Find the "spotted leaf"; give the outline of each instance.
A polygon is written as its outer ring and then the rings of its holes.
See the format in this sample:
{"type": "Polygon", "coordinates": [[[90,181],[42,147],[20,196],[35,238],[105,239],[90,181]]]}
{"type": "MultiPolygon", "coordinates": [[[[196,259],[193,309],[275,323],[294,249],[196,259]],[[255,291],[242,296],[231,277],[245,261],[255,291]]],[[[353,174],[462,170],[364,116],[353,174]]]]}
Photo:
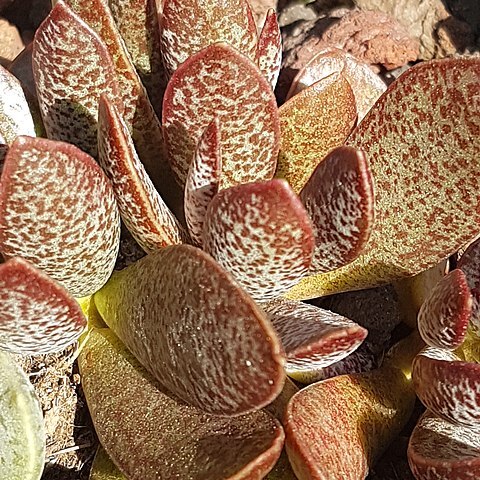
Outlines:
{"type": "Polygon", "coordinates": [[[86,326],[86,320],[78,303],[69,295],[67,291],[47,276],[20,258],[14,258],[0,265],[0,347],[13,353],[30,354],[43,354],[62,350],[78,338],[86,326]]]}
{"type": "Polygon", "coordinates": [[[110,103],[106,97],[101,96],[99,108],[99,133],[98,137],[99,145],[99,162],[111,181],[123,221],[139,245],[148,253],[162,248],[168,245],[180,243],[184,237],[183,229],[157,192],[139,159],[127,128],[120,117],[114,105],[110,103]]]}
{"type": "Polygon", "coordinates": [[[0,200],[0,251],[7,257],[20,256],[61,284],[75,297],[87,296],[100,288],[107,280],[113,270],[119,246],[120,226],[119,215],[112,188],[95,160],[72,145],[45,139],[26,137],[18,137],[7,153],[1,179],[0,200]]]}
{"type": "Polygon", "coordinates": [[[294,79],[287,97],[288,98],[292,97],[311,85],[335,73],[341,73],[349,83],[355,97],[356,108],[358,115],[358,121],[361,121],[387,87],[377,74],[373,72],[370,66],[358,60],[353,56],[342,50],[332,47],[328,47],[315,55],[298,73],[294,79]]]}
{"type": "Polygon", "coordinates": [[[95,302],[102,317],[140,361],[168,390],[186,402],[208,413],[223,415],[237,415],[263,407],[272,401],[280,392],[284,383],[283,358],[278,339],[271,325],[254,303],[218,265],[212,258],[200,250],[186,245],[176,245],[147,256],[113,276],[106,286],[95,295],[95,302]]]}
{"type": "Polygon", "coordinates": [[[460,346],[465,338],[472,311],[472,297],[464,273],[459,269],[455,269],[442,279],[433,289],[421,307],[418,316],[418,329],[423,339],[428,345],[439,348],[454,349],[460,346]]]}
{"type": "Polygon", "coordinates": [[[317,166],[330,150],[343,144],[353,127],[356,119],[355,99],[351,87],[342,74],[334,74],[324,80],[317,82],[289,100],[279,108],[281,131],[281,145],[276,176],[286,179],[290,184],[295,192],[299,192],[305,185],[317,166]]]}
{"type": "Polygon", "coordinates": [[[265,21],[258,41],[255,60],[258,65],[260,70],[268,80],[273,89],[274,89],[278,79],[281,66],[282,56],[282,47],[281,34],[277,19],[277,15],[272,8],[267,13],[265,21]]]}
{"type": "Polygon", "coordinates": [[[359,255],[367,242],[374,223],[374,200],[373,183],[365,156],[362,152],[349,147],[339,147],[328,154],[318,166],[300,193],[300,197],[312,221],[315,235],[315,249],[310,273],[327,272],[348,264],[359,255]]]}
{"type": "Polygon", "coordinates": [[[480,437],[479,432],[464,426],[455,425],[440,418],[427,411],[419,420],[410,438],[408,449],[408,459],[411,470],[417,480],[443,479],[456,480],[466,480],[480,477],[480,437]]]}
{"type": "Polygon", "coordinates": [[[284,436],[282,428],[276,420],[265,412],[259,411],[243,416],[232,418],[208,415],[179,401],[165,392],[147,373],[109,329],[100,329],[92,332],[79,358],[83,387],[94,425],[100,441],[113,461],[130,480],[187,478],[193,480],[227,479],[234,480],[263,478],[276,462],[282,449],[284,436]]]}
{"type": "Polygon", "coordinates": [[[348,319],[329,311],[310,305],[299,302],[284,300],[275,300],[263,306],[274,328],[279,336],[287,358],[286,370],[288,374],[293,374],[297,371],[313,371],[330,365],[343,359],[359,347],[367,335],[367,330],[348,319]]]}
{"type": "Polygon", "coordinates": [[[345,290],[366,288],[386,283],[427,270],[478,236],[480,220],[480,164],[478,157],[480,146],[480,102],[472,101],[480,95],[480,58],[471,57],[436,60],[419,64],[408,70],[390,86],[351,135],[347,144],[366,153],[375,186],[375,226],[363,252],[355,261],[330,273],[308,278],[291,298],[309,298],[345,290]]]}
{"type": "Polygon", "coordinates": [[[214,44],[191,57],[180,66],[170,80],[165,94],[163,108],[163,120],[164,134],[172,169],[180,184],[184,184],[193,156],[195,148],[201,135],[214,118],[218,118],[222,131],[221,141],[222,161],[221,187],[225,188],[236,184],[259,180],[271,179],[275,170],[279,141],[279,123],[275,97],[267,81],[253,63],[227,44],[214,44]]]}
{"type": "Polygon", "coordinates": [[[33,46],[33,70],[39,103],[42,116],[48,138],[72,143],[93,156],[97,155],[97,129],[98,101],[102,92],[114,101],[119,97],[119,93],[113,65],[106,47],[96,33],[81,20],[64,2],[60,0],[37,30],[33,46]],[[82,61],[78,61],[79,51],[82,55],[82,61]]]}
{"type": "Polygon", "coordinates": [[[215,119],[207,128],[199,141],[187,176],[185,188],[185,216],[190,235],[195,245],[202,246],[203,242],[203,228],[206,212],[209,204],[218,191],[221,174],[220,127],[219,121],[215,119]]]}
{"type": "Polygon", "coordinates": [[[307,273],[311,263],[314,244],[312,228],[308,217],[299,199],[284,180],[275,179],[265,182],[259,182],[241,185],[220,191],[209,205],[205,219],[204,230],[204,249],[226,270],[231,273],[239,283],[256,301],[268,301],[281,295],[302,278],[307,273]]]}
{"type": "Polygon", "coordinates": [[[426,407],[440,417],[456,424],[480,428],[480,364],[460,361],[454,353],[443,349],[428,347],[415,358],[413,365],[413,378],[416,392],[419,398],[426,407]]]}
{"type": "Polygon", "coordinates": [[[208,46],[220,42],[225,42],[254,61],[257,43],[257,28],[248,1],[244,0],[230,0],[226,2],[219,2],[215,0],[164,0],[161,18],[161,38],[164,63],[168,71],[172,73],[186,60],[208,46]]]}

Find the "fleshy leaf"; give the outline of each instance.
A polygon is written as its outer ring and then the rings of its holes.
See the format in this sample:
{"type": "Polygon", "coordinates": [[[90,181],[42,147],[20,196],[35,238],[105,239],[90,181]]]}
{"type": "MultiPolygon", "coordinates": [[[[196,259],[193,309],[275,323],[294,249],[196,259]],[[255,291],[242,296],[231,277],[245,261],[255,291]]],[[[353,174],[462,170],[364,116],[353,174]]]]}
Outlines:
{"type": "Polygon", "coordinates": [[[418,316],[418,329],[423,339],[429,346],[454,350],[461,345],[465,338],[472,311],[472,296],[464,273],[459,269],[455,269],[442,279],[433,289],[420,309],[418,316]]]}
{"type": "Polygon", "coordinates": [[[279,145],[279,125],[276,101],[270,85],[253,63],[227,44],[215,44],[206,48],[183,63],[173,75],[165,93],[163,108],[163,120],[164,134],[172,169],[180,184],[184,185],[188,170],[192,160],[195,148],[201,135],[214,118],[218,118],[222,131],[221,145],[222,159],[221,188],[253,181],[270,179],[274,174],[279,145]]]}
{"type": "Polygon", "coordinates": [[[168,390],[186,402],[208,413],[223,415],[239,415],[262,407],[270,403],[281,391],[284,382],[283,359],[278,339],[271,325],[255,304],[219,266],[207,254],[192,246],[176,245],[147,256],[113,276],[106,286],[95,295],[95,302],[102,317],[140,361],[168,390]]]}
{"type": "Polygon", "coordinates": [[[35,136],[35,128],[31,113],[26,99],[20,83],[15,77],[0,65],[0,132],[6,144],[10,145],[18,135],[24,135],[35,136]]]}
{"type": "Polygon", "coordinates": [[[278,79],[281,66],[282,58],[282,45],[281,34],[277,19],[277,15],[273,9],[269,9],[258,41],[255,60],[260,70],[264,75],[274,89],[278,79]]]}
{"type": "Polygon", "coordinates": [[[39,480],[42,475],[45,458],[45,434],[42,410],[29,379],[23,371],[15,362],[12,355],[0,350],[0,445],[1,451],[0,478],[11,480],[39,480]]]}
{"type": "Polygon", "coordinates": [[[168,245],[180,243],[184,237],[183,229],[162,199],[156,190],[139,159],[127,128],[120,117],[115,107],[103,94],[100,99],[98,136],[99,146],[99,162],[111,181],[123,221],[139,245],[148,253],[162,248],[168,245]]]}
{"type": "Polygon", "coordinates": [[[313,298],[335,292],[372,287],[416,274],[433,266],[476,237],[479,231],[480,217],[479,199],[480,183],[480,163],[478,157],[480,146],[480,103],[470,101],[480,95],[480,59],[475,57],[442,59],[415,65],[390,86],[351,135],[347,144],[366,153],[375,185],[375,225],[365,250],[353,263],[329,273],[310,277],[299,283],[297,292],[289,292],[289,298],[313,298]]]}
{"type": "Polygon", "coordinates": [[[114,68],[106,47],[94,31],[90,28],[60,0],[37,30],[33,47],[33,70],[41,113],[48,138],[70,142],[94,157],[97,153],[97,122],[99,97],[104,92],[113,102],[120,96],[115,78],[114,68]],[[79,54],[83,56],[79,62],[79,54]]]}
{"type": "Polygon", "coordinates": [[[356,116],[355,98],[348,82],[341,74],[334,74],[324,80],[318,82],[307,88],[289,100],[279,108],[281,135],[281,145],[276,176],[286,179],[292,187],[294,191],[299,192],[305,185],[315,169],[330,150],[343,144],[355,124],[356,116]]]}
{"type": "Polygon", "coordinates": [[[14,258],[0,265],[0,347],[13,353],[32,354],[49,353],[62,350],[79,337],[86,325],[86,320],[79,305],[61,286],[20,258],[14,258]]]}
{"type": "Polygon", "coordinates": [[[327,272],[348,264],[359,255],[367,242],[374,223],[374,199],[373,182],[365,156],[362,152],[349,147],[339,147],[330,152],[318,166],[300,193],[300,197],[312,221],[315,235],[315,249],[310,272],[314,273],[327,272]]]}
{"type": "Polygon", "coordinates": [[[165,394],[109,329],[93,330],[79,358],[83,387],[96,432],[108,454],[124,474],[131,480],[187,478],[193,480],[229,479],[234,480],[261,478],[273,467],[282,450],[284,435],[280,424],[266,412],[260,411],[234,418],[227,418],[208,415],[165,394]]]}
{"type": "Polygon", "coordinates": [[[18,137],[7,153],[1,179],[0,200],[0,251],[8,257],[20,256],[63,285],[74,298],[86,296],[98,290],[107,280],[113,270],[119,246],[120,223],[118,210],[110,183],[94,159],[72,145],[45,139],[26,137],[18,137]]]}
{"type": "Polygon", "coordinates": [[[419,398],[426,407],[437,415],[456,424],[480,428],[480,364],[460,361],[454,353],[443,349],[428,347],[415,358],[413,365],[413,378],[416,392],[419,398]]]}
{"type": "Polygon", "coordinates": [[[361,121],[387,87],[377,74],[373,72],[370,66],[356,59],[355,57],[344,51],[333,47],[330,47],[317,53],[298,73],[294,79],[287,97],[290,98],[311,85],[335,73],[341,73],[349,83],[355,96],[356,108],[358,115],[358,121],[361,121]]]}
{"type": "Polygon", "coordinates": [[[128,480],[120,471],[113,462],[108,455],[101,445],[98,448],[93,461],[90,473],[89,480],[128,480]]]}
{"type": "Polygon", "coordinates": [[[199,140],[194,156],[193,162],[190,166],[185,185],[185,218],[192,240],[194,244],[201,247],[203,243],[203,229],[205,216],[208,206],[212,199],[218,193],[221,174],[220,126],[218,120],[215,119],[207,128],[199,140]]]}
{"type": "Polygon", "coordinates": [[[286,370],[289,375],[298,371],[310,371],[323,368],[341,360],[357,349],[366,337],[369,332],[347,318],[317,307],[299,302],[284,300],[275,300],[263,306],[263,307],[279,336],[287,358],[286,370]]]}
{"type": "Polygon", "coordinates": [[[215,0],[164,0],[161,18],[161,30],[162,50],[165,66],[171,75],[186,60],[208,46],[220,42],[227,43],[253,61],[255,57],[257,42],[257,28],[248,1],[244,0],[230,0],[226,2],[219,2],[215,0]]]}
{"type": "Polygon", "coordinates": [[[308,272],[311,262],[314,245],[313,233],[310,221],[299,199],[284,180],[275,179],[265,182],[258,182],[240,185],[220,191],[209,205],[205,219],[204,230],[204,249],[226,270],[231,273],[237,281],[256,301],[268,301],[281,295],[296,283],[308,272]]]}
{"type": "Polygon", "coordinates": [[[408,458],[410,467],[417,480],[443,479],[456,480],[466,480],[480,477],[480,432],[465,427],[452,424],[426,411],[418,422],[410,438],[408,450],[408,458]]]}

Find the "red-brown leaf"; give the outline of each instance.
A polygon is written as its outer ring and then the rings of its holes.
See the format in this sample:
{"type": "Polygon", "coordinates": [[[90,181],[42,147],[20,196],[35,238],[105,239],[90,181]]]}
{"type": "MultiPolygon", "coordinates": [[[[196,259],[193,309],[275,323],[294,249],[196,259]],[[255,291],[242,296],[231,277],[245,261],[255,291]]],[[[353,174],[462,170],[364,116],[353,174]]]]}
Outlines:
{"type": "Polygon", "coordinates": [[[63,285],[75,297],[86,296],[98,290],[108,279],[114,267],[119,245],[120,219],[112,188],[108,180],[94,159],[72,145],[40,138],[18,137],[7,153],[1,179],[0,200],[0,251],[8,257],[20,256],[63,285]]]}
{"type": "Polygon", "coordinates": [[[268,82],[253,63],[227,44],[214,44],[191,57],[181,65],[170,80],[164,97],[163,114],[164,134],[172,169],[180,184],[184,185],[197,143],[201,135],[214,118],[218,118],[222,131],[221,149],[222,153],[222,168],[221,187],[225,188],[234,185],[253,181],[270,179],[274,174],[279,146],[279,123],[275,97],[268,82]]]}
{"type": "Polygon", "coordinates": [[[308,217],[299,199],[284,180],[275,179],[265,182],[259,182],[241,185],[220,191],[214,198],[208,207],[204,227],[204,249],[226,270],[231,273],[243,288],[257,301],[266,301],[280,296],[295,284],[307,273],[311,263],[314,244],[312,228],[308,217]]]}
{"type": "Polygon", "coordinates": [[[13,353],[30,354],[44,354],[62,350],[79,337],[86,325],[86,320],[78,303],[70,296],[66,290],[46,275],[32,266],[24,260],[19,258],[14,258],[0,265],[0,347],[13,353]]]}

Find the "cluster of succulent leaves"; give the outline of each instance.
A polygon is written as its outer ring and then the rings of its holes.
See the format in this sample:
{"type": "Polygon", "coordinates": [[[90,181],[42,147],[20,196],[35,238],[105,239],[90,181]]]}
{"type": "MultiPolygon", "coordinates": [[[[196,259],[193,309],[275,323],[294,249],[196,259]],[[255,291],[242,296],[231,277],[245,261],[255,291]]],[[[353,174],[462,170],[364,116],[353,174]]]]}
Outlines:
{"type": "Polygon", "coordinates": [[[360,479],[404,425],[412,410],[416,393],[428,409],[413,432],[408,458],[416,478],[464,478],[480,469],[479,421],[480,389],[478,297],[480,290],[480,248],[473,243],[454,270],[426,295],[419,290],[425,272],[479,236],[480,58],[458,58],[424,63],[411,68],[387,89],[367,67],[340,50],[328,49],[314,57],[297,76],[283,105],[278,107],[273,91],[281,65],[281,40],[275,13],[270,11],[259,34],[248,1],[164,0],[159,16],[154,0],[59,0],[37,32],[33,44],[0,76],[3,161],[0,195],[0,250],[6,261],[0,265],[0,348],[9,352],[0,354],[0,443],[8,461],[0,464],[0,478],[39,479],[43,466],[44,444],[41,411],[29,384],[9,353],[34,354],[58,351],[81,337],[79,363],[89,409],[102,447],[92,471],[92,478],[236,478],[360,479]],[[428,346],[414,360],[412,382],[409,365],[423,343],[409,337],[395,347],[379,369],[356,374],[367,330],[346,317],[302,301],[334,293],[370,288],[396,281],[415,317],[419,304],[419,332],[428,346]],[[147,255],[121,271],[113,273],[119,249],[121,221],[147,255]],[[308,383],[341,372],[346,373],[299,389],[289,378],[308,383]]]}

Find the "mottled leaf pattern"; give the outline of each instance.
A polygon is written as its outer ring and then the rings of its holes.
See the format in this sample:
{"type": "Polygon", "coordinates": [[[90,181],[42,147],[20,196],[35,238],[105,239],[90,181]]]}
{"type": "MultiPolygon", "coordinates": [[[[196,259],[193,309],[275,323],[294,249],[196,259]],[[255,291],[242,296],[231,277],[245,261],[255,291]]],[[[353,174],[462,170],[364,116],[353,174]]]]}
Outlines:
{"type": "Polygon", "coordinates": [[[190,166],[185,185],[185,198],[184,202],[185,210],[185,217],[191,238],[194,244],[201,247],[203,243],[203,228],[206,212],[209,204],[218,191],[220,182],[221,172],[220,127],[219,122],[215,119],[207,128],[199,140],[194,156],[193,162],[190,166]]]}
{"type": "Polygon", "coordinates": [[[119,245],[120,223],[118,210],[110,183],[94,159],[72,145],[39,138],[18,137],[9,149],[2,172],[0,196],[0,251],[8,257],[20,256],[63,285],[75,297],[86,296],[98,290],[108,279],[114,267],[119,245]]]}
{"type": "Polygon", "coordinates": [[[271,325],[254,303],[210,257],[200,250],[186,245],[176,245],[147,256],[112,277],[108,284],[95,295],[95,302],[102,317],[148,370],[171,392],[186,402],[208,413],[223,415],[236,415],[257,409],[270,403],[280,392],[284,383],[283,358],[279,342],[271,325]]]}
{"type": "Polygon", "coordinates": [[[358,115],[358,123],[362,120],[387,87],[378,75],[373,72],[370,66],[358,60],[353,56],[344,51],[333,47],[330,47],[317,53],[299,72],[293,81],[289,92],[287,98],[294,96],[304,89],[317,82],[335,73],[341,73],[348,81],[355,97],[356,108],[358,115]]]}
{"type": "Polygon", "coordinates": [[[258,41],[255,60],[258,65],[260,70],[268,80],[273,89],[274,89],[278,79],[281,66],[282,56],[282,45],[281,34],[277,19],[277,15],[272,8],[268,12],[258,41]]]}
{"type": "Polygon", "coordinates": [[[408,70],[392,84],[348,139],[348,145],[363,150],[366,154],[375,184],[375,225],[365,250],[354,262],[333,272],[310,277],[299,286],[292,298],[311,298],[334,292],[371,287],[416,274],[433,266],[473,239],[478,235],[480,220],[480,163],[477,158],[480,147],[480,103],[472,100],[480,95],[480,58],[471,57],[436,60],[419,64],[408,70]]]}
{"type": "Polygon", "coordinates": [[[222,166],[221,187],[225,188],[236,184],[259,180],[266,180],[272,177],[275,170],[279,144],[279,125],[276,101],[271,88],[256,66],[248,59],[227,44],[215,44],[203,50],[183,63],[171,78],[164,97],[163,114],[164,134],[172,169],[180,184],[184,185],[187,174],[196,146],[201,135],[214,118],[218,118],[222,133],[221,138],[222,166]]]}
{"type": "Polygon", "coordinates": [[[429,346],[454,350],[461,345],[465,338],[472,311],[472,296],[464,273],[459,269],[455,269],[442,279],[433,289],[421,307],[418,316],[418,329],[423,339],[429,346]]]}
{"type": "Polygon", "coordinates": [[[281,146],[276,176],[286,179],[295,191],[299,192],[304,186],[312,174],[316,167],[330,150],[343,144],[353,127],[356,119],[356,111],[354,95],[348,82],[343,75],[335,74],[323,81],[317,82],[289,100],[279,108],[281,131],[281,146]]]}
{"type": "Polygon", "coordinates": [[[413,377],[416,393],[424,405],[437,415],[447,420],[460,425],[480,427],[480,364],[460,361],[454,353],[443,349],[428,347],[415,358],[413,365],[413,377]]]}
{"type": "Polygon", "coordinates": [[[226,2],[219,2],[215,0],[164,0],[161,18],[161,30],[162,52],[167,70],[172,73],[186,60],[204,48],[219,42],[225,42],[254,61],[257,43],[257,27],[247,0],[230,0],[226,2]]]}
{"type": "Polygon", "coordinates": [[[14,258],[0,265],[0,347],[13,353],[34,354],[49,353],[62,350],[78,338],[86,326],[86,320],[78,303],[69,295],[67,291],[47,276],[20,258],[14,258]]]}
{"type": "Polygon", "coordinates": [[[278,422],[266,412],[260,411],[234,418],[228,418],[208,415],[171,397],[153,380],[109,329],[93,330],[79,358],[83,387],[96,432],[110,457],[130,480],[187,478],[193,480],[223,479],[228,480],[249,480],[255,478],[263,478],[276,462],[282,449],[284,436],[282,428],[278,422]]]}
{"type": "Polygon", "coordinates": [[[328,154],[318,166],[300,193],[300,197],[312,221],[315,235],[315,249],[311,269],[311,273],[327,272],[348,264],[359,255],[367,242],[374,223],[374,201],[373,182],[365,156],[362,152],[349,147],[339,147],[328,154]]]}
{"type": "Polygon", "coordinates": [[[100,100],[99,111],[99,133],[98,138],[99,162],[111,181],[123,221],[137,242],[147,253],[158,250],[168,245],[180,243],[184,237],[183,229],[155,189],[137,155],[129,132],[115,108],[103,95],[100,100]]]}
{"type": "Polygon", "coordinates": [[[35,128],[31,113],[20,82],[10,73],[0,65],[0,132],[3,139],[7,144],[11,144],[17,136],[22,135],[35,136],[35,128]]]}
{"type": "Polygon", "coordinates": [[[423,415],[418,422],[410,438],[408,450],[408,458],[410,467],[417,480],[447,479],[452,480],[465,480],[480,478],[480,432],[461,426],[455,425],[440,418],[427,411],[423,415]]]}
{"type": "Polygon", "coordinates": [[[47,134],[50,139],[66,141],[73,144],[94,157],[97,153],[97,129],[98,101],[103,92],[113,101],[118,98],[119,94],[112,62],[104,44],[94,31],[90,28],[60,0],[36,32],[33,48],[33,70],[41,112],[47,134]]]}
{"type": "Polygon", "coordinates": [[[226,270],[231,273],[239,283],[256,301],[268,301],[281,295],[295,284],[307,273],[311,263],[314,244],[312,228],[308,217],[299,199],[284,180],[275,179],[265,182],[259,182],[241,185],[220,191],[214,198],[208,208],[204,226],[204,249],[226,270]]]}

